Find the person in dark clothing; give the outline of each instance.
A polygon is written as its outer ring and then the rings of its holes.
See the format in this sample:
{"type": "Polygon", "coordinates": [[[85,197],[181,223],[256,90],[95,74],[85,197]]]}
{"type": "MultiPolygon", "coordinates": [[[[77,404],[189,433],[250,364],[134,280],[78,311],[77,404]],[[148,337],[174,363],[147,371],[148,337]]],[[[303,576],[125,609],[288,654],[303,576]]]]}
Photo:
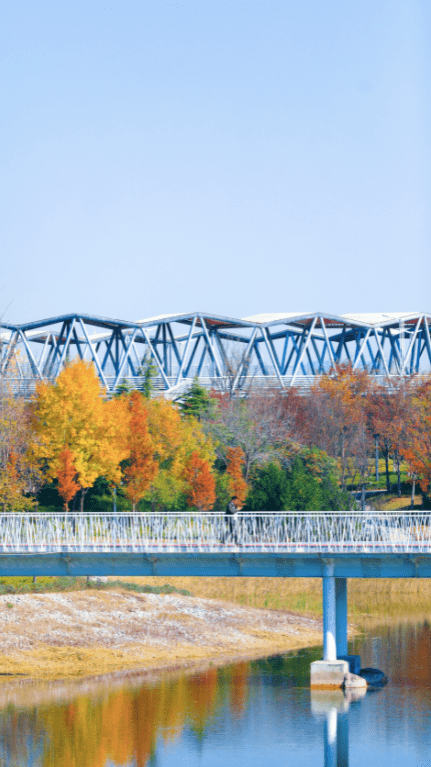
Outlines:
{"type": "Polygon", "coordinates": [[[227,505],[225,514],[226,516],[230,516],[235,515],[238,511],[239,510],[236,504],[238,500],[237,496],[233,496],[227,505]]]}
{"type": "Polygon", "coordinates": [[[238,544],[237,524],[237,520],[236,516],[239,510],[237,504],[238,498],[234,495],[228,503],[226,507],[225,515],[227,524],[227,528],[229,532],[229,537],[233,543],[238,544]]]}

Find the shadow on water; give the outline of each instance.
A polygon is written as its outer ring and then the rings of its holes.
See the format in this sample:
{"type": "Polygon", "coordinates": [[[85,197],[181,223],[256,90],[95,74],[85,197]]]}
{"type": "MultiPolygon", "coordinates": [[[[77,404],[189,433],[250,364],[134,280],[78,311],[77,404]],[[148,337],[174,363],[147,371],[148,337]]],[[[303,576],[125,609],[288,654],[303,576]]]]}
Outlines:
{"type": "Polygon", "coordinates": [[[381,668],[389,675],[390,683],[385,689],[362,697],[309,690],[309,668],[312,661],[321,657],[321,647],[208,670],[202,673],[163,678],[153,682],[136,678],[119,679],[108,683],[86,680],[79,683],[31,684],[27,682],[1,680],[0,686],[0,766],[25,765],[32,767],[162,767],[185,763],[189,767],[248,766],[264,764],[327,767],[375,767],[418,767],[431,762],[431,621],[422,617],[419,621],[394,621],[367,627],[367,634],[351,642],[350,651],[362,655],[363,665],[381,668]]]}

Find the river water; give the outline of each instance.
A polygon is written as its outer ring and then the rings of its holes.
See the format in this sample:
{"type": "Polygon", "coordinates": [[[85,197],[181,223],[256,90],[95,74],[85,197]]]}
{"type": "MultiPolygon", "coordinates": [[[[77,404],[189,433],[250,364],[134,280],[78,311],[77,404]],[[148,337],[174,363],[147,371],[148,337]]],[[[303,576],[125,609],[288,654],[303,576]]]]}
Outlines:
{"type": "Polygon", "coordinates": [[[397,621],[368,627],[366,634],[351,643],[349,651],[361,654],[363,667],[372,666],[384,670],[391,681],[383,690],[368,693],[359,700],[349,701],[342,693],[312,692],[308,689],[310,661],[321,657],[321,648],[218,668],[210,668],[203,673],[166,678],[151,682],[134,677],[102,684],[93,682],[40,684],[0,679],[0,766],[15,767],[215,767],[293,766],[322,767],[431,767],[431,627],[424,617],[415,620],[397,621]]]}

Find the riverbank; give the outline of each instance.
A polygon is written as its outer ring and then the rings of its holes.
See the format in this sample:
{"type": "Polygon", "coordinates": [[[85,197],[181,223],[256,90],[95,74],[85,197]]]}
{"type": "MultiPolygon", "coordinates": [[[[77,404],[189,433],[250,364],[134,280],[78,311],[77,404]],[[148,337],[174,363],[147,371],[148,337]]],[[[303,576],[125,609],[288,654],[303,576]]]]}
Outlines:
{"type": "Polygon", "coordinates": [[[322,644],[322,630],[320,620],[284,610],[268,610],[241,606],[230,602],[178,594],[146,594],[125,591],[121,589],[99,591],[91,589],[86,591],[32,594],[8,594],[0,596],[0,609],[2,625],[2,638],[0,658],[0,675],[11,675],[39,679],[53,679],[91,676],[130,670],[168,671],[208,663],[216,663],[287,652],[297,649],[322,644]]]}
{"type": "MultiPolygon", "coordinates": [[[[215,577],[132,577],[123,579],[144,587],[155,588],[162,583],[177,589],[186,589],[196,597],[225,600],[244,606],[274,610],[286,610],[317,618],[322,617],[322,582],[319,578],[215,577]]],[[[407,616],[431,613],[431,579],[423,578],[410,579],[404,578],[373,579],[353,578],[348,580],[348,604],[349,616],[352,621],[361,623],[364,617],[407,616]]]]}

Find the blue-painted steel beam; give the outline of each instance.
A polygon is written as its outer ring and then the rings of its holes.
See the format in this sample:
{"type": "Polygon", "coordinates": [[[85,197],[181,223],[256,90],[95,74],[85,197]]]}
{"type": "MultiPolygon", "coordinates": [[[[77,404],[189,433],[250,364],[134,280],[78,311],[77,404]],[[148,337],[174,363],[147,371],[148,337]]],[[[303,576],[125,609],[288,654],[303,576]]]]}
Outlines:
{"type": "Polygon", "coordinates": [[[304,315],[271,315],[243,320],[196,312],[189,314],[158,317],[135,323],[95,316],[72,314],[20,325],[1,324],[3,372],[10,370],[10,361],[17,350],[21,349],[17,376],[22,379],[56,378],[68,358],[76,354],[82,357],[90,356],[104,385],[113,389],[124,376],[133,383],[140,365],[139,345],[144,345],[156,363],[164,389],[168,391],[189,379],[195,358],[198,353],[197,374],[207,382],[214,377],[232,379],[232,367],[229,357],[233,347],[237,347],[239,363],[233,388],[240,392],[256,375],[277,382],[277,386],[295,385],[297,377],[325,375],[336,363],[349,362],[377,375],[396,376],[428,372],[431,367],[430,315],[379,315],[378,320],[357,315],[342,317],[319,313],[304,315]],[[34,355],[35,343],[43,346],[41,353],[34,355]],[[189,326],[186,335],[183,326],[189,326]]]}
{"type": "MultiPolygon", "coordinates": [[[[323,555],[297,554],[283,555],[272,553],[250,553],[233,551],[229,553],[160,553],[156,555],[137,553],[88,553],[76,552],[33,554],[0,554],[0,576],[21,576],[44,575],[48,576],[109,575],[181,576],[282,577],[323,577],[327,571],[328,557],[323,555]]],[[[431,578],[431,555],[387,554],[330,554],[334,578],[431,578]]]]}

